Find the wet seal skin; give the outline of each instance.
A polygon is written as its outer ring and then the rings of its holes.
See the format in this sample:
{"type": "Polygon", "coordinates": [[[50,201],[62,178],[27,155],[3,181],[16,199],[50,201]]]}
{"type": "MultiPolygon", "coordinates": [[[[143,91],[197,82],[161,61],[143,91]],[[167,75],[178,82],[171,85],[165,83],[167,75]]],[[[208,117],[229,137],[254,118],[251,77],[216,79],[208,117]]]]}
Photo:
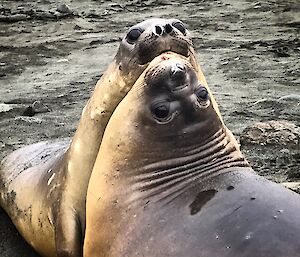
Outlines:
{"type": "Polygon", "coordinates": [[[1,207],[6,211],[21,234],[34,249],[43,256],[52,257],[72,256],[73,257],[82,256],[83,241],[85,230],[85,202],[88,183],[90,176],[101,142],[104,131],[110,117],[116,107],[148,65],[151,60],[162,53],[167,52],[179,53],[187,58],[192,63],[197,66],[193,45],[188,31],[180,20],[174,19],[152,19],[140,23],[130,28],[121,43],[117,54],[97,84],[88,102],[83,110],[76,133],[71,141],[67,140],[51,142],[43,142],[24,147],[12,153],[1,163],[0,172],[0,182],[1,186],[0,197],[1,207]],[[14,192],[14,198],[11,202],[11,192],[14,192]]]}
{"type": "Polygon", "coordinates": [[[167,60],[157,57],[143,73],[113,113],[106,128],[103,139],[91,176],[87,193],[87,217],[84,253],[84,257],[118,257],[122,256],[165,257],[230,257],[294,257],[300,254],[300,196],[255,174],[241,153],[237,144],[222,121],[219,113],[212,104],[212,96],[198,79],[197,73],[191,64],[183,57],[173,55],[167,60]]]}

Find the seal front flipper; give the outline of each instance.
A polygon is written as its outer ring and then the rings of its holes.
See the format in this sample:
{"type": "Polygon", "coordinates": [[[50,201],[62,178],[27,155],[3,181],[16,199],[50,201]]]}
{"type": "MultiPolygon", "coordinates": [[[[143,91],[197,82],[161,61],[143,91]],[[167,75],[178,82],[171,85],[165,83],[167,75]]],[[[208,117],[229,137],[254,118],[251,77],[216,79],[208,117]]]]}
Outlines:
{"type": "Polygon", "coordinates": [[[79,216],[73,208],[68,208],[66,207],[58,213],[59,217],[56,222],[55,231],[55,237],[56,245],[57,257],[83,257],[83,243],[82,227],[79,216]]]}

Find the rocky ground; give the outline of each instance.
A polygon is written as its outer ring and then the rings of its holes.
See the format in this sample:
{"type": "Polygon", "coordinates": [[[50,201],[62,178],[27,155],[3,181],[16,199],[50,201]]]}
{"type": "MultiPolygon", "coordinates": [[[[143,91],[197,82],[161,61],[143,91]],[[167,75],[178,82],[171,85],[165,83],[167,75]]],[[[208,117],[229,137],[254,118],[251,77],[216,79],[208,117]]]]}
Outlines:
{"type": "MultiPolygon", "coordinates": [[[[94,85],[116,53],[120,39],[131,25],[151,17],[175,17],[184,21],[192,33],[201,64],[209,84],[217,99],[226,123],[240,140],[243,151],[257,172],[277,182],[300,182],[300,82],[300,42],[299,38],[300,26],[300,8],[298,0],[278,0],[256,1],[238,0],[162,1],[120,1],[92,0],[76,1],[68,0],[59,3],[52,0],[24,1],[2,0],[0,7],[0,159],[18,147],[39,141],[72,136],[75,130],[81,110],[88,98],[94,85]]],[[[4,213],[0,211],[0,257],[38,256],[22,241],[4,213]]]]}

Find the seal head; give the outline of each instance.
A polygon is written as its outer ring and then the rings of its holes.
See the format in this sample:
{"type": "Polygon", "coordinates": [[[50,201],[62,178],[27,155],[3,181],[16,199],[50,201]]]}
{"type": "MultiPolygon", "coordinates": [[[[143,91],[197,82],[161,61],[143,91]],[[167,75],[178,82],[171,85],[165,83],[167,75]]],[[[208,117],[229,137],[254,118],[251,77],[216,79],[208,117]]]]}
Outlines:
{"type": "Polygon", "coordinates": [[[129,71],[133,63],[143,66],[153,60],[154,58],[162,53],[169,51],[177,53],[191,58],[195,60],[194,46],[193,45],[190,34],[183,22],[177,19],[157,19],[150,19],[133,26],[129,30],[127,34],[123,39],[116,58],[117,63],[120,63],[119,69],[126,71],[129,71]]]}

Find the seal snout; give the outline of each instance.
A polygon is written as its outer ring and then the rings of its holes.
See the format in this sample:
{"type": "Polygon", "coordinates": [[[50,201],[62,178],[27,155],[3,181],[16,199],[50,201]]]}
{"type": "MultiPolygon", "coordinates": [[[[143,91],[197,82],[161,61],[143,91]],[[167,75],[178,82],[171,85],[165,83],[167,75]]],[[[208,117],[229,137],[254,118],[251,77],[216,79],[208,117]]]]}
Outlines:
{"type": "Polygon", "coordinates": [[[169,34],[173,31],[173,26],[170,24],[168,23],[163,26],[164,25],[156,25],[154,26],[153,33],[158,36],[161,36],[169,34]]]}
{"type": "Polygon", "coordinates": [[[175,80],[184,78],[185,76],[186,71],[184,66],[180,63],[176,63],[172,65],[171,70],[171,79],[175,80]]]}
{"type": "Polygon", "coordinates": [[[169,73],[170,75],[169,87],[172,92],[178,92],[184,89],[189,87],[189,78],[187,70],[184,64],[180,62],[177,62],[171,65],[169,73]]]}

